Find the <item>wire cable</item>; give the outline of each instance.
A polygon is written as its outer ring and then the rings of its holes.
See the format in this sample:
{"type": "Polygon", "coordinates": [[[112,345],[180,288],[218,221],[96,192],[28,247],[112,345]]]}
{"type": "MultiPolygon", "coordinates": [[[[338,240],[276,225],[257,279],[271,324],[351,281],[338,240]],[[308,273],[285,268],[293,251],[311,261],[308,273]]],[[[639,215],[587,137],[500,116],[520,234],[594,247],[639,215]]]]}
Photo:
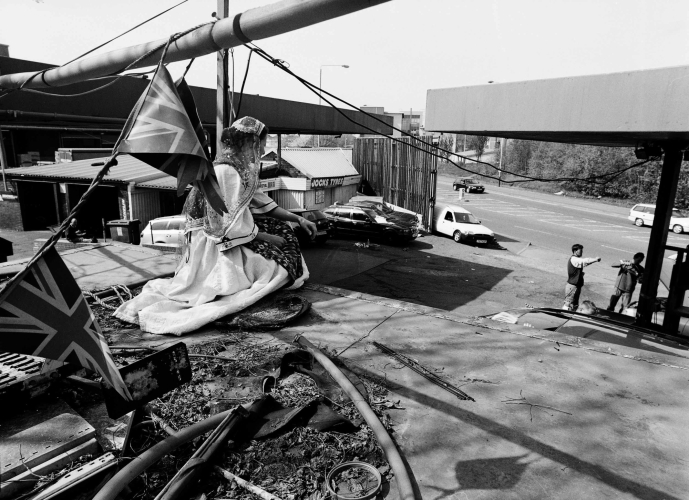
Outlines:
{"type": "Polygon", "coordinates": [[[254,51],[250,50],[247,62],[247,64],[240,91],[239,102],[237,107],[236,116],[239,116],[240,110],[241,108],[245,85],[248,75],[250,66],[251,56],[254,51]]]}
{"type": "Polygon", "coordinates": [[[383,135],[392,140],[410,146],[415,149],[425,152],[450,163],[459,169],[471,174],[498,180],[497,176],[482,173],[466,168],[465,164],[461,165],[437,153],[388,135],[379,133],[378,131],[356,121],[348,116],[321,94],[325,94],[377,121],[428,147],[462,159],[489,166],[499,172],[512,175],[521,179],[508,181],[512,183],[529,182],[535,181],[542,182],[587,182],[598,185],[608,184],[611,180],[628,170],[647,163],[652,160],[645,160],[617,171],[591,176],[585,178],[571,177],[545,178],[531,176],[503,169],[490,163],[472,159],[436,146],[393,126],[375,116],[332,94],[320,88],[291,71],[284,61],[274,58],[254,43],[250,45],[244,44],[247,48],[254,51],[265,60],[294,77],[315,94],[320,96],[337,112],[350,122],[376,134],[383,135]],[[599,178],[603,182],[598,182],[599,178]]]}

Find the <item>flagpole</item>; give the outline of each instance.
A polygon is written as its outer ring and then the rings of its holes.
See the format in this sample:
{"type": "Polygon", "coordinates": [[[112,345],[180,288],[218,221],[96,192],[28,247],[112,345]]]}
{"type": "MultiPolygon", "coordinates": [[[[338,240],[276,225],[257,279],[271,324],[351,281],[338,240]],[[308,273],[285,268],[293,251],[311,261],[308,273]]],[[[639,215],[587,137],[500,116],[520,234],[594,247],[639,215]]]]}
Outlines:
{"type": "MultiPolygon", "coordinates": [[[[166,63],[190,59],[241,45],[245,42],[263,39],[286,33],[333,19],[390,1],[386,0],[284,0],[273,4],[254,8],[200,27],[176,40],[170,47],[165,58],[166,63]]],[[[0,87],[5,89],[54,87],[67,85],[95,78],[119,73],[130,64],[151,51],[155,51],[140,61],[130,69],[142,68],[157,65],[161,55],[155,49],[169,40],[166,38],[81,59],[57,68],[44,71],[16,73],[0,76],[0,87]]]]}

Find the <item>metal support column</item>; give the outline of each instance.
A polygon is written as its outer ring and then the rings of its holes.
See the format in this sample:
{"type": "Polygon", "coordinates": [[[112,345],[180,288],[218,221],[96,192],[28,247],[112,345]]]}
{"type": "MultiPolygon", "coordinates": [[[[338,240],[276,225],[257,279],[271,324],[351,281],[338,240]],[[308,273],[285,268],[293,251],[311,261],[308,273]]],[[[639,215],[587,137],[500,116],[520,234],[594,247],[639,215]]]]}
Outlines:
{"type": "Polygon", "coordinates": [[[681,148],[686,145],[672,142],[663,145],[664,158],[653,223],[649,240],[645,270],[641,287],[636,321],[637,325],[646,326],[651,324],[655,309],[658,285],[661,272],[671,215],[676,193],[683,153],[681,148]]]}
{"type": "Polygon", "coordinates": [[[60,214],[59,199],[58,197],[59,183],[53,183],[53,188],[54,200],[56,212],[56,216],[57,224],[61,224],[62,220],[60,214]]]}
{"type": "Polygon", "coordinates": [[[8,190],[6,178],[5,169],[8,168],[6,152],[5,150],[3,137],[2,128],[0,128],[0,167],[2,172],[3,188],[6,192],[8,190]]]}
{"type": "MultiPolygon", "coordinates": [[[[229,126],[229,103],[228,80],[228,50],[224,49],[217,52],[217,78],[216,101],[217,110],[216,113],[216,156],[221,153],[221,135],[223,130],[229,126]]],[[[217,0],[217,8],[216,17],[221,20],[227,18],[229,7],[229,0],[217,0]]]]}
{"type": "Polygon", "coordinates": [[[277,159],[278,173],[280,169],[281,167],[281,151],[282,147],[281,134],[277,134],[277,159]]]}

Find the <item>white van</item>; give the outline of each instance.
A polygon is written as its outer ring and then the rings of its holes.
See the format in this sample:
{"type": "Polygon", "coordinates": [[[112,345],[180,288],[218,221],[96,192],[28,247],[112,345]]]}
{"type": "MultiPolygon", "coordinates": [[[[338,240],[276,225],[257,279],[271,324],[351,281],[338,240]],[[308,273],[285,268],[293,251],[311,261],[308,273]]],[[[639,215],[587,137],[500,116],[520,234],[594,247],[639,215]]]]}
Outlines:
{"type": "MultiPolygon", "coordinates": [[[[653,223],[656,206],[651,204],[636,204],[630,211],[628,219],[633,222],[636,226],[641,227],[645,225],[652,225],[653,223]]],[[[669,227],[673,232],[678,234],[689,231],[689,217],[683,212],[673,207],[669,227]]]]}
{"type": "Polygon", "coordinates": [[[457,242],[467,242],[479,245],[483,245],[496,243],[495,234],[488,228],[482,225],[480,220],[479,220],[467,210],[456,205],[436,204],[434,209],[433,230],[439,233],[451,236],[457,242]]]}
{"type": "Polygon", "coordinates": [[[168,216],[154,219],[150,221],[142,231],[140,235],[140,244],[156,244],[173,245],[177,246],[181,244],[185,229],[186,219],[185,215],[177,215],[175,216],[168,216]]]}

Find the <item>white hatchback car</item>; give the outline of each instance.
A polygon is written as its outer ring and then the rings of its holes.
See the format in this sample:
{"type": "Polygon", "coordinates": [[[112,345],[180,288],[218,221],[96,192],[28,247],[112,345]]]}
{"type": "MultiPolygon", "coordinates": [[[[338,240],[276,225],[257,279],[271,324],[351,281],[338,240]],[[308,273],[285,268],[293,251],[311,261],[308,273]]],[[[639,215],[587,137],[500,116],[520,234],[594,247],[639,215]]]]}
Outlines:
{"type": "Polygon", "coordinates": [[[485,226],[472,214],[467,210],[461,207],[454,205],[436,204],[434,209],[433,228],[436,232],[450,236],[457,242],[463,241],[481,245],[496,243],[495,233],[485,226]]]}
{"type": "Polygon", "coordinates": [[[180,245],[184,234],[186,219],[184,215],[177,215],[158,218],[151,220],[142,231],[140,237],[141,244],[153,244],[180,245]]]}
{"type": "MultiPolygon", "coordinates": [[[[636,226],[640,227],[653,224],[655,210],[656,206],[651,204],[636,204],[630,211],[628,219],[633,222],[636,226]]],[[[686,231],[689,231],[689,217],[683,212],[678,209],[673,208],[672,216],[670,221],[669,228],[675,233],[679,234],[686,231]]]]}

